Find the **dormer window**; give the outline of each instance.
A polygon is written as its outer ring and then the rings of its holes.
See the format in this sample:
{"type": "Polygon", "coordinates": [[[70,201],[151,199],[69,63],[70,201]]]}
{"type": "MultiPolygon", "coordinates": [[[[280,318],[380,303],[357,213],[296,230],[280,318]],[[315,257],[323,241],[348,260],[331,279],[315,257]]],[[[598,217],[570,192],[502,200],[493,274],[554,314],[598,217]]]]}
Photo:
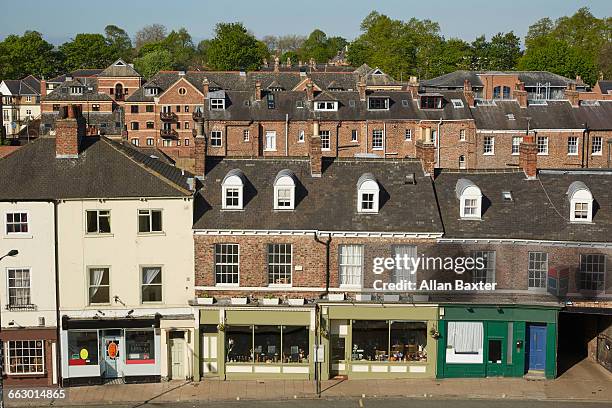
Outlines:
{"type": "Polygon", "coordinates": [[[460,203],[460,217],[463,219],[481,219],[482,209],[482,193],[478,186],[468,179],[462,178],[457,181],[455,191],[460,203]]]}
{"type": "Polygon", "coordinates": [[[453,105],[454,108],[463,108],[464,106],[463,101],[460,99],[451,99],[451,101],[453,105]]]}
{"type": "Polygon", "coordinates": [[[70,89],[70,93],[73,95],[82,95],[83,93],[83,87],[77,86],[71,86],[70,89]]]}
{"type": "Polygon", "coordinates": [[[293,210],[295,207],[295,176],[293,172],[287,169],[280,171],[276,177],[274,183],[274,210],[293,210]]]}
{"type": "Polygon", "coordinates": [[[210,99],[210,109],[213,110],[224,110],[225,108],[225,100],[220,98],[210,99]]]}
{"type": "Polygon", "coordinates": [[[315,103],[315,110],[318,111],[337,111],[338,107],[338,103],[334,101],[321,101],[315,103]]]}
{"type": "Polygon", "coordinates": [[[422,95],[420,99],[420,105],[421,109],[442,109],[443,105],[443,99],[442,95],[422,95]]]}
{"type": "Polygon", "coordinates": [[[154,96],[158,95],[159,91],[159,89],[155,87],[147,87],[149,88],[145,88],[145,96],[154,96]]]}
{"type": "Polygon", "coordinates": [[[245,177],[242,171],[238,169],[234,169],[229,171],[223,180],[222,185],[222,209],[229,210],[243,210],[243,201],[244,183],[245,177]]]}
{"type": "Polygon", "coordinates": [[[275,99],[274,94],[270,93],[267,96],[267,105],[268,109],[275,109],[275,99]]]}
{"type": "Polygon", "coordinates": [[[359,179],[357,184],[358,194],[358,213],[378,213],[379,209],[379,192],[380,190],[379,185],[373,174],[369,173],[364,173],[359,179]]]}
{"type": "Polygon", "coordinates": [[[570,202],[570,221],[579,223],[582,222],[592,222],[593,204],[593,197],[588,187],[583,182],[575,181],[568,187],[567,195],[570,202]]]}
{"type": "Polygon", "coordinates": [[[387,97],[369,97],[368,100],[368,109],[371,110],[388,110],[389,108],[389,98],[387,97]]]}

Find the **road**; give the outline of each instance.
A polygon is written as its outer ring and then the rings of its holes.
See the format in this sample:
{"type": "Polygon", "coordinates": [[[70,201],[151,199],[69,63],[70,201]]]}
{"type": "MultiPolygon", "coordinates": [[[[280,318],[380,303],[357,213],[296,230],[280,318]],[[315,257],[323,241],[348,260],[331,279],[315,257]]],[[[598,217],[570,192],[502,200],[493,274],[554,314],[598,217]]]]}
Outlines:
{"type": "Polygon", "coordinates": [[[281,408],[287,407],[296,408],[326,408],[330,407],[337,408],[597,408],[612,407],[612,402],[554,401],[498,400],[463,400],[447,399],[443,400],[423,399],[387,399],[383,398],[369,399],[329,399],[313,400],[309,399],[276,401],[258,401],[246,400],[215,403],[207,402],[171,403],[156,403],[124,405],[98,405],[86,406],[90,408],[148,408],[281,408]]]}

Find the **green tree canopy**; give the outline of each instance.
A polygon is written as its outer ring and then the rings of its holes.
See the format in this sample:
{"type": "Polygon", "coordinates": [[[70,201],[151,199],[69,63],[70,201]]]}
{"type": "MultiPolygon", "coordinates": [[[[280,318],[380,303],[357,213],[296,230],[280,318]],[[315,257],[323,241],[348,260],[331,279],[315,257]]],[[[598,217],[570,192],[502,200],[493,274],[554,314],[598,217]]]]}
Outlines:
{"type": "Polygon", "coordinates": [[[471,68],[475,70],[498,70],[502,71],[515,69],[519,59],[522,55],[520,47],[520,39],[512,31],[508,33],[499,33],[492,37],[490,41],[487,41],[485,36],[478,37],[471,45],[471,68]]]}
{"type": "Polygon", "coordinates": [[[174,62],[171,54],[168,50],[160,49],[158,50],[154,50],[134,60],[135,69],[145,77],[148,79],[155,75],[158,72],[162,70],[172,70],[174,62]]]}
{"type": "Polygon", "coordinates": [[[105,34],[106,40],[109,45],[119,57],[127,61],[131,61],[132,55],[132,43],[129,36],[126,31],[120,28],[115,25],[107,25],[105,28],[105,34]]]}
{"type": "Polygon", "coordinates": [[[298,51],[299,58],[306,62],[312,59],[320,63],[325,63],[335,56],[337,52],[344,48],[348,43],[343,37],[329,37],[321,30],[315,29],[303,43],[301,47],[298,51]]]}
{"type": "Polygon", "coordinates": [[[31,74],[40,77],[49,77],[58,74],[62,69],[62,64],[61,55],[54,49],[53,45],[43,39],[41,33],[34,31],[26,31],[22,36],[14,35],[7,36],[0,44],[0,79],[19,79],[31,74]]]}
{"type": "Polygon", "coordinates": [[[207,53],[209,67],[216,70],[235,70],[239,69],[254,70],[259,68],[263,59],[269,57],[269,52],[265,43],[259,41],[252,35],[248,33],[244,26],[240,23],[218,23],[215,29],[215,38],[211,40],[207,53]]]}
{"type": "Polygon", "coordinates": [[[89,34],[77,34],[73,41],[67,42],[60,46],[60,51],[63,55],[65,60],[65,66],[68,71],[86,68],[102,68],[106,67],[115,61],[119,56],[118,52],[108,43],[103,35],[99,34],[89,34]]]}

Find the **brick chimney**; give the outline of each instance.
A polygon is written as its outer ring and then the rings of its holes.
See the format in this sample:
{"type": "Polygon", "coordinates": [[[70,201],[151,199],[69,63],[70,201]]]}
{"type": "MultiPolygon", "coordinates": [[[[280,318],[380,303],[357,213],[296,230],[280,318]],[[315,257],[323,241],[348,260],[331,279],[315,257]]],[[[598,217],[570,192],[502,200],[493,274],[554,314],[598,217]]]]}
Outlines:
{"type": "Polygon", "coordinates": [[[311,176],[314,177],[321,177],[322,173],[322,161],[321,142],[321,137],[317,134],[311,136],[309,146],[309,153],[311,176]]]}
{"type": "Polygon", "coordinates": [[[202,83],[204,99],[206,99],[208,98],[209,88],[209,80],[206,78],[204,78],[202,83]]]}
{"type": "Polygon", "coordinates": [[[463,89],[464,97],[469,107],[474,107],[475,105],[475,96],[473,91],[472,88],[471,82],[467,79],[465,79],[463,89]]]}
{"type": "Polygon", "coordinates": [[[515,85],[514,96],[518,103],[521,108],[527,108],[528,104],[527,97],[527,92],[525,89],[524,83],[521,81],[517,81],[515,85]]]}
{"type": "Polygon", "coordinates": [[[263,60],[263,67],[268,68],[268,61],[265,57],[263,60]]]}
{"type": "Polygon", "coordinates": [[[40,82],[40,95],[42,98],[46,97],[47,93],[47,89],[46,86],[47,84],[45,79],[43,77],[40,82]]]}
{"type": "Polygon", "coordinates": [[[287,67],[291,67],[292,66],[292,62],[290,57],[287,57],[286,65],[287,67]]]}
{"type": "Polygon", "coordinates": [[[275,56],[274,59],[274,72],[279,72],[279,65],[280,65],[278,56],[275,56]]]}
{"type": "Polygon", "coordinates": [[[310,58],[309,62],[309,66],[311,70],[316,70],[316,60],[314,58],[310,58]]]}
{"type": "Polygon", "coordinates": [[[306,85],[306,91],[307,99],[308,101],[312,101],[314,98],[314,93],[313,84],[310,82],[309,81],[306,85]]]}
{"type": "Polygon", "coordinates": [[[364,79],[362,78],[360,78],[358,84],[357,82],[357,87],[359,95],[361,101],[365,101],[366,99],[366,83],[364,79]]]}
{"type": "Polygon", "coordinates": [[[60,159],[67,158],[78,158],[79,154],[79,148],[81,132],[77,117],[79,113],[75,105],[70,105],[65,107],[61,118],[57,119],[55,124],[56,154],[56,158],[60,159]]]}
{"type": "Polygon", "coordinates": [[[256,81],[255,86],[255,99],[256,101],[260,101],[262,98],[261,83],[260,81],[256,81]]]}
{"type": "Polygon", "coordinates": [[[195,146],[194,150],[195,162],[194,170],[196,177],[202,177],[205,175],[206,157],[206,137],[204,131],[204,121],[198,124],[198,133],[195,138],[195,146]]]}
{"type": "Polygon", "coordinates": [[[537,147],[534,135],[525,135],[519,147],[519,166],[524,172],[528,180],[529,179],[535,179],[537,175],[537,147]]]}
{"type": "Polygon", "coordinates": [[[416,156],[421,162],[423,170],[426,175],[434,176],[434,172],[436,157],[436,151],[434,143],[428,143],[422,140],[417,140],[415,144],[415,150],[416,156]]]}
{"type": "Polygon", "coordinates": [[[576,85],[572,83],[570,83],[565,90],[565,97],[570,103],[572,107],[579,107],[579,93],[576,89],[576,85]]]}
{"type": "Polygon", "coordinates": [[[418,77],[414,76],[410,76],[407,88],[411,93],[413,99],[415,99],[418,97],[418,93],[420,85],[418,79],[418,77]]]}

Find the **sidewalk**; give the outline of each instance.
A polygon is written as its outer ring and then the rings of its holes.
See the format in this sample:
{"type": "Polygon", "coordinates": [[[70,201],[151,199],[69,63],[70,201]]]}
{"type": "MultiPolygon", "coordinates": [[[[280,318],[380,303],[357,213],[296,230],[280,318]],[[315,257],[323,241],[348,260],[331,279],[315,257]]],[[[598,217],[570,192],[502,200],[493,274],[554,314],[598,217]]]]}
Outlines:
{"type": "MultiPolygon", "coordinates": [[[[612,375],[603,368],[592,362],[587,374],[580,372],[580,379],[570,372],[555,380],[539,381],[530,381],[518,378],[462,379],[375,380],[331,380],[322,382],[322,398],[359,398],[396,397],[450,399],[505,399],[609,401],[612,394],[612,375]]],[[[212,379],[197,383],[176,381],[152,384],[111,385],[69,388],[67,400],[23,403],[7,402],[6,407],[49,406],[83,406],[89,404],[98,404],[160,402],[183,402],[194,401],[213,402],[233,400],[278,400],[300,398],[317,398],[314,381],[269,380],[263,381],[223,381],[212,379]]]]}

